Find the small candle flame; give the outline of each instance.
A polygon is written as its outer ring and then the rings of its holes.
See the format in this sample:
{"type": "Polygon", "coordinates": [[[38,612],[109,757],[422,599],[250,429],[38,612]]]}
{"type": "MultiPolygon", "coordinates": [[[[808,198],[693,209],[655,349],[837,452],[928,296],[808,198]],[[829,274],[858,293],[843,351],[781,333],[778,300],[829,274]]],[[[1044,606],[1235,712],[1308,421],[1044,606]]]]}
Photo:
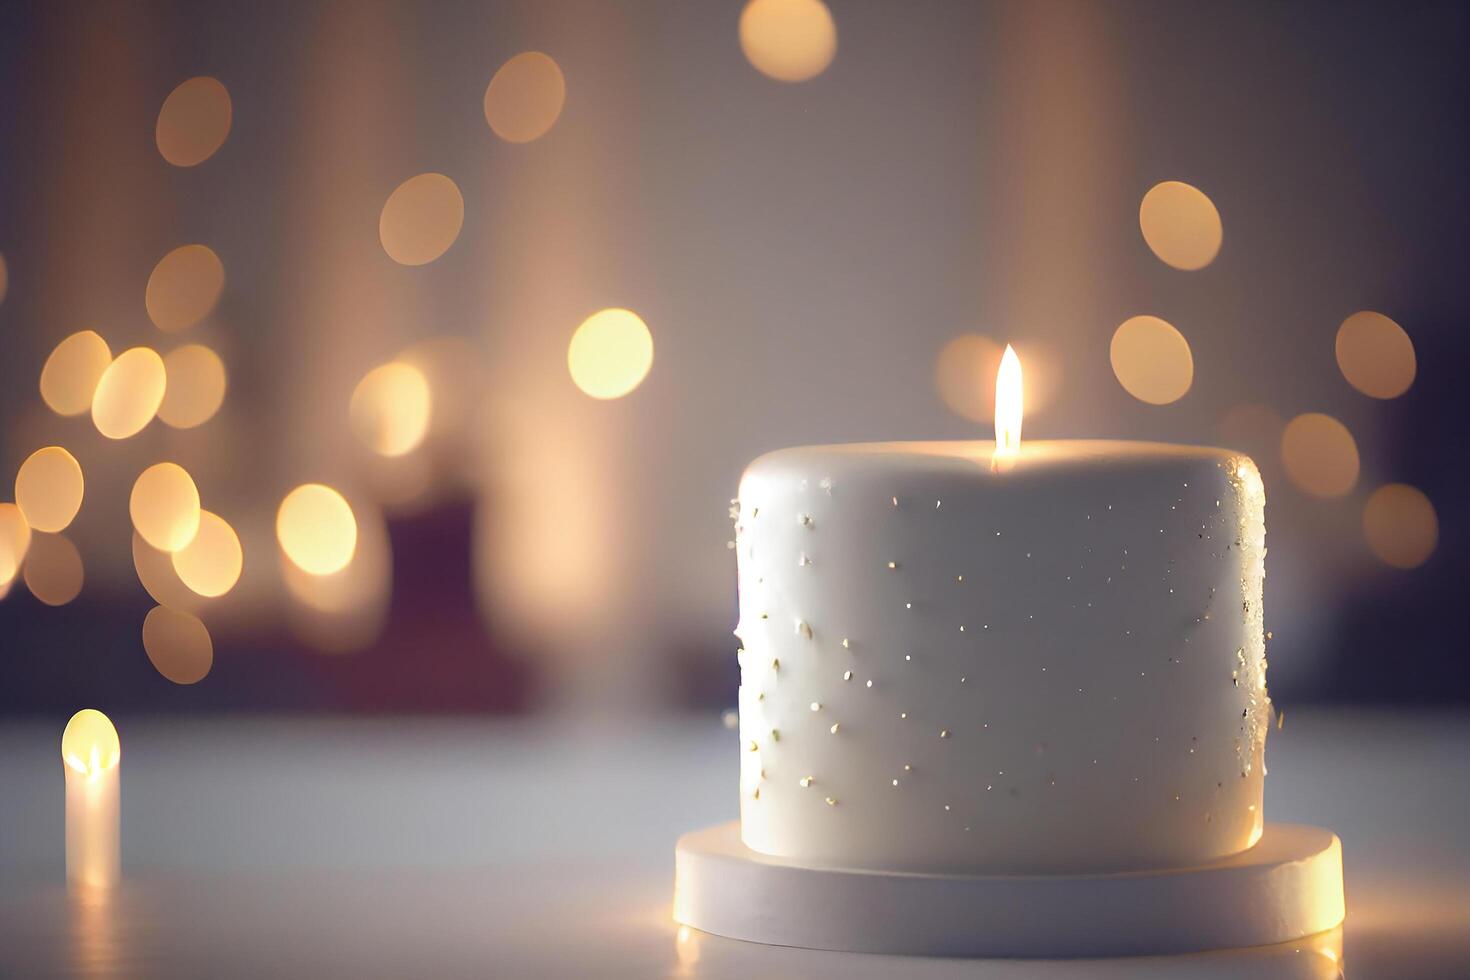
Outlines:
{"type": "Polygon", "coordinates": [[[65,763],[74,770],[91,778],[103,771],[117,765],[120,759],[120,744],[115,727],[107,716],[94,709],[83,709],[75,714],[65,728],[62,739],[62,753],[65,763]]]}
{"type": "Polygon", "coordinates": [[[1008,344],[1003,355],[997,375],[994,421],[995,435],[995,447],[992,463],[992,469],[1000,469],[1011,464],[1020,451],[1023,407],[1023,382],[1020,361],[1013,348],[1008,344]]]}

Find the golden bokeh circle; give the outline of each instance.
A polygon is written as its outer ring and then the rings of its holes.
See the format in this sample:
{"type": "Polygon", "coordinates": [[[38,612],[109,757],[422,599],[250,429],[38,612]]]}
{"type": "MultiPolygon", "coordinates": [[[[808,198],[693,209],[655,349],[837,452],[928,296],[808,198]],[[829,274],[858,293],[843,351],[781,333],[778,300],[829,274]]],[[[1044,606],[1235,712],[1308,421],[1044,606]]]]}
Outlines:
{"type": "Polygon", "coordinates": [[[55,534],[63,530],[74,520],[83,500],[85,483],[80,465],[67,450],[59,446],[52,446],[36,451],[20,467],[15,480],[15,501],[31,530],[55,534]]]}
{"type": "Polygon", "coordinates": [[[24,567],[24,580],[31,594],[41,602],[53,607],[66,605],[80,594],[85,578],[83,562],[75,545],[65,535],[38,533],[33,537],[24,567]]]}
{"type": "Polygon", "coordinates": [[[484,115],[490,127],[501,139],[514,143],[526,143],[541,137],[553,127],[563,109],[566,93],[565,79],[557,62],[548,55],[538,51],[527,51],[512,57],[497,70],[486,89],[483,101],[484,115]]]}
{"type": "Polygon", "coordinates": [[[419,266],[433,261],[443,255],[456,241],[463,223],[464,201],[456,183],[442,173],[425,173],[413,177],[399,185],[387,199],[380,216],[380,238],[383,248],[394,261],[407,266],[419,266]]]}
{"type": "Polygon", "coordinates": [[[1417,368],[1416,355],[1412,340],[1399,324],[1383,314],[1371,311],[1358,311],[1343,321],[1336,335],[1335,346],[1336,360],[1345,379],[1360,392],[1378,399],[1391,399],[1404,393],[1413,383],[1417,368]]]}
{"type": "Polygon", "coordinates": [[[1143,315],[1129,318],[1116,329],[1110,345],[1110,360],[1115,376],[1127,392],[1141,401],[1156,405],[1169,404],[1181,398],[1191,387],[1194,372],[1192,354],[1188,342],[1175,327],[1158,317],[1143,315]]]}
{"type": "Polygon", "coordinates": [[[1405,484],[1390,484],[1380,487],[1371,494],[1364,508],[1363,519],[1364,534],[1370,550],[1387,565],[1401,569],[1411,569],[1423,564],[1434,552],[1438,538],[1438,521],[1434,505],[1421,490],[1405,484]]]}
{"type": "Polygon", "coordinates": [[[139,582],[148,594],[156,603],[178,609],[193,611],[203,607],[205,600],[185,585],[179,578],[174,568],[171,554],[151,547],[134,529],[132,536],[132,558],[139,582]]]}
{"type": "Polygon", "coordinates": [[[364,376],[354,390],[349,403],[349,416],[354,432],[368,448],[381,455],[391,457],[404,455],[417,447],[427,434],[431,418],[432,402],[430,387],[426,377],[418,367],[398,360],[377,367],[364,376]]]}
{"type": "Polygon", "coordinates": [[[314,575],[330,575],[346,567],[355,552],[358,530],[352,508],[339,492],[323,484],[306,484],[294,488],[283,500],[277,514],[276,528],[278,541],[286,556],[302,570],[314,575]]]}
{"type": "Polygon", "coordinates": [[[187,80],[176,87],[166,98],[160,110],[155,129],[155,139],[159,152],[168,163],[180,167],[191,167],[203,162],[215,154],[225,141],[230,131],[232,120],[232,104],[227,88],[214,77],[198,76],[187,80]]]}
{"type": "Polygon", "coordinates": [[[129,510],[134,529],[154,548],[167,552],[174,552],[189,544],[200,528],[200,499],[196,484],[184,468],[173,462],[160,462],[145,469],[134,482],[129,501],[129,510]]]}
{"type": "Polygon", "coordinates": [[[128,438],[142,430],[155,416],[165,394],[167,382],[166,369],[162,358],[150,348],[136,347],[120,353],[104,371],[96,386],[91,407],[92,418],[99,432],[110,439],[128,438]]]}
{"type": "Polygon", "coordinates": [[[1179,181],[1164,181],[1151,188],[1141,200],[1139,215],[1140,227],[1145,241],[1157,257],[1171,267],[1186,271],[1198,270],[1210,264],[1219,252],[1223,238],[1223,229],[1219,213],[1211,199],[1196,187],[1179,181]]]}
{"type": "Polygon", "coordinates": [[[634,391],[651,370],[654,353],[653,341],[648,327],[638,315],[626,309],[611,308],[599,311],[586,319],[573,334],[568,351],[568,368],[574,382],[585,394],[598,399],[616,399],[634,391]]]}
{"type": "Polygon", "coordinates": [[[746,58],[761,73],[775,80],[786,82],[802,82],[821,74],[833,61],[837,48],[836,26],[829,9],[821,0],[749,0],[741,12],[739,23],[739,41],[746,58]]]}
{"type": "Polygon", "coordinates": [[[32,531],[19,508],[14,503],[0,502],[0,588],[7,588],[23,565],[32,537],[32,531]]]}
{"type": "Polygon", "coordinates": [[[1289,477],[1298,488],[1311,495],[1326,498],[1343,496],[1354,488],[1359,474],[1360,462],[1356,442],[1347,428],[1337,419],[1322,413],[1305,413],[1294,418],[1286,425],[1281,438],[1281,456],[1289,477]]]}
{"type": "Polygon", "coordinates": [[[144,646],[149,660],[161,675],[175,684],[188,685],[196,683],[208,675],[212,667],[214,657],[211,636],[202,621],[190,613],[164,606],[157,606],[146,615],[142,632],[144,646]]]}
{"type": "Polygon", "coordinates": [[[57,414],[68,417],[84,414],[90,409],[98,382],[112,360],[111,350],[105,340],[94,331],[84,330],[72,334],[60,342],[47,359],[41,372],[39,384],[43,401],[57,414]]]}
{"type": "Polygon", "coordinates": [[[191,344],[177,348],[164,357],[166,384],[164,396],[157,413],[161,421],[173,428],[186,429],[200,425],[212,418],[222,404],[227,386],[227,377],[224,363],[214,351],[203,345],[191,344]]]}
{"type": "Polygon", "coordinates": [[[61,751],[64,760],[77,769],[87,771],[94,763],[98,769],[110,768],[120,762],[120,741],[115,727],[108,717],[96,709],[87,708],[78,711],[70,719],[65,727],[61,740],[61,751]]]}
{"type": "Polygon", "coordinates": [[[243,553],[238,536],[229,523],[214,513],[205,510],[200,512],[200,521],[197,534],[187,545],[172,553],[172,565],[180,581],[197,594],[207,598],[219,597],[230,591],[239,580],[243,566],[243,553]]]}
{"type": "Polygon", "coordinates": [[[189,244],[174,249],[161,258],[150,275],[145,291],[145,305],[151,320],[162,331],[173,332],[189,328],[202,320],[213,311],[222,293],[225,279],[223,264],[215,252],[203,244],[189,244]]]}

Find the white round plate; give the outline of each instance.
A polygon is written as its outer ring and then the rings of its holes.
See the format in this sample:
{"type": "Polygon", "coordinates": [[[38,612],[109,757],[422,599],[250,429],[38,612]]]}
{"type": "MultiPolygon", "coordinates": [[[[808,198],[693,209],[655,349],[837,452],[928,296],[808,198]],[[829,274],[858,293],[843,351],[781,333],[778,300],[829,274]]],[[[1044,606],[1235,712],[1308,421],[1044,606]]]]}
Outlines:
{"type": "Polygon", "coordinates": [[[1244,853],[1197,867],[1111,874],[1023,876],[922,874],[803,865],[751,851],[740,842],[738,820],[682,836],[676,846],[675,920],[706,933],[767,944],[859,952],[986,957],[1091,957],[1167,954],[1288,942],[1336,927],[1344,919],[1341,844],[1331,831],[1310,826],[1267,823],[1261,841],[1244,853]]]}

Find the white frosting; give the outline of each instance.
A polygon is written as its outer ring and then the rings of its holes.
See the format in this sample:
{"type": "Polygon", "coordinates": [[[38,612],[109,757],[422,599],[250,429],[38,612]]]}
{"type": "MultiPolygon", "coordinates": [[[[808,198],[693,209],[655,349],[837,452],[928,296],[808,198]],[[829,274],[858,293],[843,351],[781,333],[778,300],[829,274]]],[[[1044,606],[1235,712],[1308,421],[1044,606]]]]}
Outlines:
{"type": "Polygon", "coordinates": [[[1253,462],[1224,450],[1122,442],[1027,442],[1012,469],[992,471],[990,442],[857,444],[779,450],[756,459],[743,475],[735,517],[740,597],[741,836],[747,847],[771,855],[854,868],[1023,873],[1074,873],[1188,866],[1241,851],[1257,840],[1262,824],[1263,750],[1268,713],[1261,608],[1264,549],[1264,494],[1253,462]]]}

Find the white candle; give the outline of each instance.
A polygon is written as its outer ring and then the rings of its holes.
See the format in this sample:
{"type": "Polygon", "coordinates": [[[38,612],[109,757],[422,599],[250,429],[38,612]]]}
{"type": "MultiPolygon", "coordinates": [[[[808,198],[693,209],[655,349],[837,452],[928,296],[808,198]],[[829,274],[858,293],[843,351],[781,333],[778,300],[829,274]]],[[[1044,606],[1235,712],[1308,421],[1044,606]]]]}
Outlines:
{"type": "Polygon", "coordinates": [[[111,889],[120,875],[120,744],[116,730],[106,715],[94,709],[82,709],[69,720],[62,737],[62,753],[66,785],[66,866],[68,883],[74,888],[91,891],[111,889]]]}
{"type": "Polygon", "coordinates": [[[1251,460],[1226,450],[1132,442],[1020,440],[1021,367],[1009,351],[998,382],[997,442],[899,443],[801,447],[767,454],[747,467],[737,512],[741,642],[742,836],[748,847],[772,855],[865,868],[1022,873],[1069,873],[1188,866],[1251,847],[1261,832],[1262,765],[1267,709],[1261,603],[1264,549],[1264,494],[1251,460]]]}

